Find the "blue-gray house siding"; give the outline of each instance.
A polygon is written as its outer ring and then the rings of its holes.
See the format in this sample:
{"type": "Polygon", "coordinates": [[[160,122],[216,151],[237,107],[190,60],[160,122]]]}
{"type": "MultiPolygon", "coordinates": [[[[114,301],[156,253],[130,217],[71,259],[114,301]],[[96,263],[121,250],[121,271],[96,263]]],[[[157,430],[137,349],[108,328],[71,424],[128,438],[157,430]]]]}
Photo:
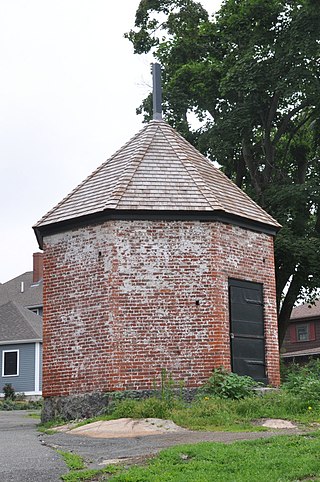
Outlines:
{"type": "Polygon", "coordinates": [[[33,343],[13,344],[0,345],[0,394],[3,393],[3,388],[5,384],[10,383],[17,393],[25,393],[26,395],[37,394],[41,391],[42,372],[41,353],[42,355],[41,344],[39,348],[39,343],[31,342],[33,343]],[[3,376],[3,352],[11,351],[14,350],[18,350],[19,354],[19,358],[18,375],[10,376],[3,376]],[[38,366],[38,382],[36,379],[36,367],[35,365],[37,348],[40,355],[37,360],[38,366]]]}
{"type": "Polygon", "coordinates": [[[42,359],[43,355],[42,342],[40,345],[40,365],[39,382],[40,390],[42,393],[42,359]]]}

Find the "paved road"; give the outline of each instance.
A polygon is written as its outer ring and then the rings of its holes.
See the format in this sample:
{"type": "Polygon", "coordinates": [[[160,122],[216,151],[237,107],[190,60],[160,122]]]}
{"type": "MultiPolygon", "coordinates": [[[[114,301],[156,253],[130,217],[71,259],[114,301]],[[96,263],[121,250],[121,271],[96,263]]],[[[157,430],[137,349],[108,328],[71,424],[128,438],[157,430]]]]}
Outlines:
{"type": "Polygon", "coordinates": [[[36,426],[39,420],[31,418],[26,411],[18,411],[6,412],[0,411],[0,478],[1,482],[54,482],[61,481],[60,476],[68,471],[67,467],[55,450],[41,443],[39,431],[37,433],[36,426]]]}

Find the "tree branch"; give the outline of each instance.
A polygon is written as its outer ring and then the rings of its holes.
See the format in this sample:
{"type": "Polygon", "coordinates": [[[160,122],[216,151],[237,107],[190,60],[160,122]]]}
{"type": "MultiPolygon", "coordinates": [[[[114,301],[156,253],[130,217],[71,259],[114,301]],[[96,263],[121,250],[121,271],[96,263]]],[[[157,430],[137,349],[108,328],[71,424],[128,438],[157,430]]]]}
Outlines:
{"type": "Polygon", "coordinates": [[[274,136],[272,143],[275,145],[286,131],[289,123],[293,116],[306,107],[310,105],[308,101],[305,101],[295,108],[284,117],[277,131],[274,136]]]}
{"type": "Polygon", "coordinates": [[[297,271],[293,276],[293,277],[288,290],[283,301],[279,314],[278,319],[279,346],[281,347],[288,327],[292,310],[301,288],[301,283],[298,276],[297,271]]]}
{"type": "Polygon", "coordinates": [[[257,178],[257,172],[255,167],[253,155],[252,150],[252,146],[246,135],[242,139],[242,148],[243,158],[247,167],[248,168],[251,180],[257,195],[260,196],[261,194],[261,187],[259,182],[257,178]]]}
{"type": "Polygon", "coordinates": [[[266,135],[270,136],[272,122],[276,114],[276,113],[278,106],[280,95],[278,92],[275,92],[272,98],[270,107],[269,111],[266,125],[265,129],[266,131],[266,135]]]}

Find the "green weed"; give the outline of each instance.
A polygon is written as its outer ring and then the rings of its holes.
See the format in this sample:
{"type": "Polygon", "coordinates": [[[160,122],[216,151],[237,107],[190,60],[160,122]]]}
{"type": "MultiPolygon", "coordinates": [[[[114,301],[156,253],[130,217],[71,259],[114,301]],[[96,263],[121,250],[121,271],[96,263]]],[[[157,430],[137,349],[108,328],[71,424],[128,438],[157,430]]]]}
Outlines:
{"type": "Polygon", "coordinates": [[[127,471],[117,475],[108,480],[115,482],[158,482],[162,481],[179,482],[205,482],[209,481],[226,482],[251,482],[255,480],[262,482],[281,482],[313,479],[320,476],[320,463],[318,455],[320,448],[320,434],[304,436],[282,436],[254,441],[238,442],[230,444],[211,443],[207,442],[194,445],[177,446],[163,451],[145,467],[133,467],[127,471]]]}
{"type": "Polygon", "coordinates": [[[85,465],[82,457],[76,454],[69,452],[65,452],[60,450],[56,450],[63,458],[67,466],[70,470],[80,470],[85,468],[85,465]]]}
{"type": "Polygon", "coordinates": [[[225,399],[233,399],[237,400],[249,397],[254,396],[254,392],[252,389],[261,385],[248,376],[240,376],[235,373],[231,373],[222,368],[218,368],[213,370],[212,374],[201,390],[202,393],[210,394],[225,399]]]}
{"type": "Polygon", "coordinates": [[[108,480],[110,475],[118,472],[123,468],[116,466],[108,466],[101,469],[90,469],[79,471],[72,471],[67,474],[62,475],[61,479],[66,482],[74,482],[92,480],[98,480],[97,477],[99,477],[99,480],[108,480]],[[100,478],[100,477],[107,474],[108,479],[100,478]]]}

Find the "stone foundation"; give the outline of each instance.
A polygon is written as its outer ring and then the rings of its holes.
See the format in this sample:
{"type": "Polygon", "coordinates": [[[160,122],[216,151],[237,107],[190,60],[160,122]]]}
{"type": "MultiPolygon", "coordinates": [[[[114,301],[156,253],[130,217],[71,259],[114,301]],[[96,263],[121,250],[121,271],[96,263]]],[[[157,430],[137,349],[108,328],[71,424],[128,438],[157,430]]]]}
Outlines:
{"type": "MultiPolygon", "coordinates": [[[[71,395],[63,397],[52,397],[44,399],[44,404],[41,416],[41,422],[47,422],[55,419],[72,420],[95,417],[104,414],[110,408],[112,403],[125,399],[132,399],[139,400],[148,398],[154,395],[161,399],[161,395],[158,390],[132,390],[128,391],[101,393],[91,393],[79,395],[71,395]]],[[[184,401],[189,402],[194,399],[198,389],[184,389],[182,390],[172,390],[171,394],[177,397],[181,397],[184,401]]]]}

